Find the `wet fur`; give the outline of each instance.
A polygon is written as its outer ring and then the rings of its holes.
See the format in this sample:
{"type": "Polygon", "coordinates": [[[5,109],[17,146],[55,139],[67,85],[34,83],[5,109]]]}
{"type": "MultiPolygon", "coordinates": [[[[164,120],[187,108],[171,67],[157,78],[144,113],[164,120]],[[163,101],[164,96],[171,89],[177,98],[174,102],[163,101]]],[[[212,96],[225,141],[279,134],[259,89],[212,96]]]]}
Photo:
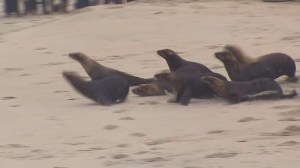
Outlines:
{"type": "Polygon", "coordinates": [[[106,67],[100,64],[94,60],[85,55],[86,54],[81,53],[77,52],[79,53],[71,53],[70,52],[69,57],[79,62],[85,70],[92,80],[100,80],[106,77],[113,75],[118,75],[126,79],[128,82],[130,86],[137,86],[137,85],[150,83],[154,80],[152,79],[146,79],[134,76],[118,70],[106,67]]]}
{"type": "Polygon", "coordinates": [[[244,101],[259,99],[276,99],[291,98],[297,95],[297,91],[292,91],[291,93],[287,94],[283,94],[281,86],[275,81],[269,78],[261,78],[246,82],[224,81],[221,80],[211,76],[209,77],[203,77],[202,79],[207,82],[208,85],[221,96],[233,103],[236,103],[244,101]],[[222,83],[224,84],[219,84],[222,83]]]}
{"type": "Polygon", "coordinates": [[[244,54],[242,50],[238,47],[233,45],[228,45],[224,47],[224,51],[220,52],[216,52],[215,55],[219,60],[223,62],[230,78],[234,81],[248,81],[260,78],[266,77],[274,79],[284,75],[288,77],[290,81],[296,81],[297,79],[295,76],[296,70],[296,66],[294,60],[289,56],[285,54],[281,53],[273,53],[264,55],[255,59],[248,56],[244,54]]]}
{"type": "Polygon", "coordinates": [[[183,105],[188,105],[190,101],[191,98],[206,99],[214,97],[215,93],[202,79],[203,76],[213,76],[226,80],[226,78],[219,74],[215,73],[199,73],[193,74],[185,73],[187,72],[183,69],[179,69],[178,71],[166,73],[160,73],[155,75],[156,78],[163,83],[164,83],[173,87],[176,95],[174,101],[179,103],[183,105]]]}
{"type": "Polygon", "coordinates": [[[103,78],[104,79],[98,80],[86,81],[84,80],[74,72],[63,72],[63,76],[70,84],[74,89],[84,96],[102,105],[108,105],[119,102],[123,102],[126,98],[128,94],[129,90],[129,86],[127,81],[122,77],[115,75],[103,78]]]}
{"type": "Polygon", "coordinates": [[[172,50],[168,49],[161,49],[163,50],[158,50],[157,53],[160,56],[165,59],[169,67],[170,71],[175,71],[183,67],[192,67],[198,70],[202,73],[208,72],[212,72],[209,68],[202,64],[185,60],[180,57],[177,53],[172,50]]]}

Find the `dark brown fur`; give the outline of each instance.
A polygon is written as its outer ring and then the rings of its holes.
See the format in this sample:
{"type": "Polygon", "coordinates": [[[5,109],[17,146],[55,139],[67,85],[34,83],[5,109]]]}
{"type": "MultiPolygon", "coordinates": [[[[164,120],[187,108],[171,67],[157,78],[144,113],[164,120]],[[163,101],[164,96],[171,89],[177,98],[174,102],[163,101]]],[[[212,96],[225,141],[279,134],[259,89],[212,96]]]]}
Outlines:
{"type": "Polygon", "coordinates": [[[199,63],[188,61],[183,59],[175,52],[169,49],[161,49],[163,50],[158,50],[157,53],[159,55],[166,60],[167,63],[169,67],[170,71],[175,71],[181,68],[186,67],[192,67],[200,71],[201,73],[212,72],[209,68],[204,65],[203,65],[199,63]]]}
{"type": "Polygon", "coordinates": [[[289,56],[285,54],[281,53],[273,53],[262,56],[256,59],[251,58],[245,55],[238,47],[230,45],[226,45],[223,52],[216,52],[215,55],[219,60],[223,62],[230,78],[234,81],[250,81],[259,78],[267,77],[268,78],[275,79],[279,77],[284,75],[288,76],[290,81],[295,81],[298,79],[295,77],[296,67],[294,60],[289,56]]]}
{"type": "Polygon", "coordinates": [[[126,98],[128,94],[129,90],[129,86],[127,81],[123,78],[119,76],[115,75],[110,76],[106,77],[101,80],[86,81],[84,80],[74,72],[63,72],[63,76],[70,84],[74,89],[84,96],[102,105],[108,105],[119,102],[123,102],[126,98]]]}
{"type": "Polygon", "coordinates": [[[249,100],[260,99],[275,99],[288,98],[293,97],[297,95],[296,91],[292,91],[291,93],[284,95],[280,86],[277,82],[269,78],[261,78],[250,81],[245,82],[225,81],[219,79],[214,77],[208,76],[206,77],[202,77],[202,78],[209,86],[211,88],[222,97],[223,97],[230,101],[231,102],[236,103],[249,100]]]}
{"type": "Polygon", "coordinates": [[[203,76],[214,76],[223,80],[227,79],[223,76],[219,74],[211,72],[205,73],[200,73],[190,74],[186,72],[192,70],[189,68],[187,69],[180,69],[174,72],[160,73],[155,75],[156,78],[160,81],[166,85],[172,86],[173,87],[176,94],[175,102],[177,102],[183,105],[188,105],[190,101],[191,98],[205,99],[214,97],[215,93],[202,79],[203,76]]]}
{"type": "Polygon", "coordinates": [[[137,85],[150,83],[154,80],[152,79],[146,79],[134,76],[118,70],[106,67],[100,64],[94,60],[82,53],[70,53],[69,55],[72,59],[76,60],[80,63],[92,80],[99,80],[105,77],[107,77],[113,75],[118,75],[126,79],[128,82],[130,86],[135,86],[137,85]]]}

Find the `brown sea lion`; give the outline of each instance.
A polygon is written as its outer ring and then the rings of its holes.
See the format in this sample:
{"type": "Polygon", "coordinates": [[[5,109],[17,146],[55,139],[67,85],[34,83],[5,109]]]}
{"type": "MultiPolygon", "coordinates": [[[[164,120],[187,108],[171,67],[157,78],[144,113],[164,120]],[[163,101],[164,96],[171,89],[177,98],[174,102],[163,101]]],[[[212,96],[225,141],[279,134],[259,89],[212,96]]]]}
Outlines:
{"type": "Polygon", "coordinates": [[[175,71],[183,67],[193,67],[197,69],[198,70],[203,73],[208,72],[212,72],[209,68],[202,64],[185,60],[180,57],[177,53],[172,50],[168,49],[161,49],[163,50],[158,50],[157,53],[160,56],[165,59],[169,67],[170,71],[175,71]]]}
{"type": "Polygon", "coordinates": [[[86,81],[82,79],[79,75],[73,72],[63,72],[63,76],[70,84],[73,88],[84,96],[102,105],[108,105],[119,102],[119,103],[123,102],[126,98],[128,94],[129,90],[129,85],[127,81],[122,77],[117,75],[112,75],[99,80],[86,81]]]}
{"type": "Polygon", "coordinates": [[[289,56],[285,54],[281,53],[273,53],[261,56],[255,59],[245,55],[239,47],[232,45],[228,45],[224,47],[224,51],[215,53],[216,58],[223,62],[230,78],[234,81],[248,81],[253,80],[259,78],[267,77],[268,78],[275,79],[279,77],[284,75],[288,76],[290,81],[296,81],[297,79],[295,75],[296,70],[296,66],[294,60],[289,56]]]}
{"type": "Polygon", "coordinates": [[[165,95],[166,93],[166,88],[160,81],[156,80],[151,83],[147,84],[142,84],[132,89],[132,93],[136,95],[143,96],[141,97],[150,96],[156,96],[165,95]]]}
{"type": "Polygon", "coordinates": [[[70,52],[69,57],[79,62],[85,70],[92,80],[99,80],[105,77],[107,77],[113,75],[118,75],[126,79],[128,82],[130,86],[135,86],[137,85],[150,83],[154,80],[152,79],[146,79],[134,76],[118,70],[106,67],[100,64],[94,60],[90,58],[84,54],[79,52],[75,53],[71,53],[70,52]]]}
{"type": "Polygon", "coordinates": [[[289,98],[293,97],[297,95],[297,93],[295,90],[288,94],[283,94],[281,86],[275,81],[273,79],[267,78],[261,78],[250,81],[244,82],[228,81],[224,81],[215,77],[210,76],[201,77],[209,86],[215,92],[222,97],[223,97],[233,103],[236,103],[249,100],[264,99],[276,99],[289,98]]]}
{"type": "Polygon", "coordinates": [[[177,102],[183,105],[188,105],[190,101],[191,98],[204,99],[206,99],[214,97],[215,93],[202,79],[203,76],[213,76],[217,78],[219,78],[223,80],[227,80],[225,77],[219,74],[211,72],[203,73],[190,74],[186,73],[187,71],[191,70],[190,67],[187,69],[180,69],[174,72],[168,72],[156,74],[155,76],[158,80],[166,85],[168,85],[173,87],[176,95],[175,98],[174,102],[177,102]]]}

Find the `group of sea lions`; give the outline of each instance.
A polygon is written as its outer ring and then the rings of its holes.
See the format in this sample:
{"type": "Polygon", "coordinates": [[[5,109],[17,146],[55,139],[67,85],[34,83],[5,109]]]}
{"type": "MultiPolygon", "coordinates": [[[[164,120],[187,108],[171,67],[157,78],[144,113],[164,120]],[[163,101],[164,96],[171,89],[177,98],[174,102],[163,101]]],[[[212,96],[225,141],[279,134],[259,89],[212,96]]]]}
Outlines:
{"type": "Polygon", "coordinates": [[[168,101],[187,106],[192,98],[205,99],[216,97],[221,97],[233,103],[237,103],[245,101],[263,99],[278,99],[296,97],[298,93],[294,90],[287,94],[284,94],[281,87],[274,79],[284,75],[287,76],[289,81],[294,82],[298,80],[295,75],[296,67],[294,60],[288,55],[281,53],[271,53],[254,59],[245,55],[239,47],[232,45],[226,45],[221,52],[216,52],[215,57],[223,63],[229,76],[232,81],[228,81],[223,75],[214,72],[202,64],[185,60],[172,50],[168,49],[157,50],[157,54],[163,58],[168,63],[169,71],[163,71],[154,75],[154,77],[147,79],[131,75],[121,71],[104,66],[82,53],[70,53],[69,57],[79,62],[92,80],[88,82],[74,72],[63,72],[64,77],[78,92],[100,104],[105,105],[124,102],[129,92],[129,87],[134,86],[131,93],[141,96],[150,96],[165,95],[167,91],[175,94],[175,98],[168,101]]]}

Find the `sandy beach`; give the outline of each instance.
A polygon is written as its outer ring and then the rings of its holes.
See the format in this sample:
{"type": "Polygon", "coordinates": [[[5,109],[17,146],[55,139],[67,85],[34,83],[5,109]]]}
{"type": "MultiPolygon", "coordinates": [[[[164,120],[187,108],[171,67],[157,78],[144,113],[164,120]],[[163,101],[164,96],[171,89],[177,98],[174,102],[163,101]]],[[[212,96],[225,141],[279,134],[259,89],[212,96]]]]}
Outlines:
{"type": "MultiPolygon", "coordinates": [[[[249,55],[256,57],[273,52],[282,52],[291,56],[296,62],[298,78],[300,74],[300,2],[267,3],[256,0],[187,0],[165,1],[143,0],[120,5],[103,5],[86,8],[64,14],[4,18],[0,16],[0,49],[1,53],[0,72],[1,80],[0,109],[0,168],[90,168],[101,167],[124,168],[147,168],[151,167],[174,168],[298,168],[300,163],[300,98],[272,101],[253,101],[233,105],[220,98],[207,100],[193,99],[188,107],[166,102],[172,95],[149,97],[138,97],[130,92],[127,102],[107,107],[98,105],[78,94],[62,77],[62,71],[66,70],[78,72],[81,76],[88,77],[81,65],[68,57],[69,52],[83,52],[103,65],[121,70],[137,76],[152,77],[155,73],[168,68],[166,62],[155,53],[160,49],[169,48],[179,53],[185,59],[202,63],[214,71],[228,76],[223,64],[214,57],[214,52],[220,51],[225,44],[237,44],[249,55]]],[[[300,82],[290,83],[283,77],[277,79],[285,91],[297,90],[300,94],[300,82]]]]}

